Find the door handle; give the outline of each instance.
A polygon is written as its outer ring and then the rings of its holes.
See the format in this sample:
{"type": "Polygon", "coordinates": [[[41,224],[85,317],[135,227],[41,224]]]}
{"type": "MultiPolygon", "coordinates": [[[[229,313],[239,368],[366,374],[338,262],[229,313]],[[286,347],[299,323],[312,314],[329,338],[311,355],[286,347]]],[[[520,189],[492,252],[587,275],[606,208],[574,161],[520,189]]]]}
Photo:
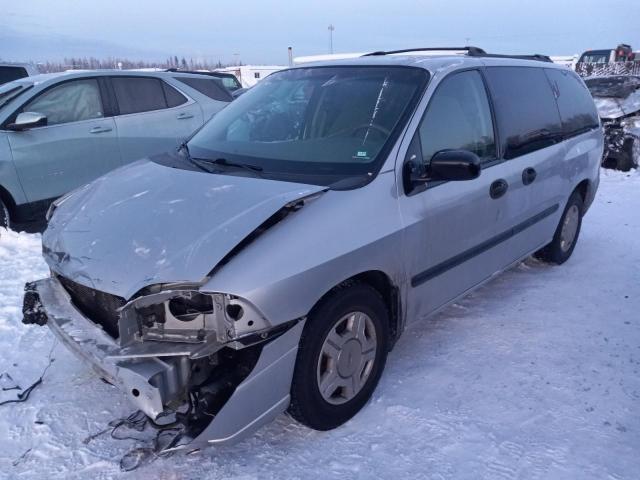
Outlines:
{"type": "Polygon", "coordinates": [[[525,169],[524,169],[522,173],[522,181],[524,185],[528,185],[532,183],[536,179],[537,173],[535,169],[530,167],[525,169]]]}
{"type": "Polygon", "coordinates": [[[194,115],[190,113],[184,112],[179,114],[178,114],[176,118],[179,119],[189,119],[194,117],[194,115]]]}
{"type": "Polygon", "coordinates": [[[89,130],[89,133],[94,134],[104,133],[112,131],[112,128],[110,127],[106,127],[96,126],[89,130]]]}
{"type": "Polygon", "coordinates": [[[495,181],[490,185],[490,194],[491,198],[496,199],[501,197],[507,192],[508,188],[508,184],[506,180],[503,179],[499,179],[495,181]]]}

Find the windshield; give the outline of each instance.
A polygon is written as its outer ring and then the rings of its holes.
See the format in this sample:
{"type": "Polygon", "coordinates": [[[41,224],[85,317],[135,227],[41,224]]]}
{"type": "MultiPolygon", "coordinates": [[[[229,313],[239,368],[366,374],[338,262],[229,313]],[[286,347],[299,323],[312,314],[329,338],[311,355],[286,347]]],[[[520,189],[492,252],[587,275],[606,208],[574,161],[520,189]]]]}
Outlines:
{"type": "Polygon", "coordinates": [[[312,67],[275,72],[229,105],[208,122],[187,144],[192,158],[214,160],[223,159],[229,163],[243,163],[258,167],[263,177],[323,185],[328,185],[348,177],[371,177],[376,174],[384,159],[386,151],[393,143],[410,111],[415,104],[428,78],[426,70],[407,67],[312,67]]]}

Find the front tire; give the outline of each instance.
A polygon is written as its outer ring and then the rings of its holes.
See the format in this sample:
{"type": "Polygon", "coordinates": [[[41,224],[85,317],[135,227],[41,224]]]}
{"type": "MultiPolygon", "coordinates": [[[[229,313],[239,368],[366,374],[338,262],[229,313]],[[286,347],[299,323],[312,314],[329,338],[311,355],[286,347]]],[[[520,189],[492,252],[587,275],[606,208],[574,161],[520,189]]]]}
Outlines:
{"type": "Polygon", "coordinates": [[[311,428],[318,430],[328,430],[338,427],[354,416],[369,400],[379,380],[385,365],[389,344],[389,317],[388,310],[380,294],[373,288],[365,284],[357,283],[336,288],[314,308],[308,317],[300,342],[292,384],[289,412],[294,419],[311,428]]]}
{"type": "Polygon", "coordinates": [[[578,191],[574,191],[571,195],[555,232],[552,242],[534,254],[537,258],[550,263],[562,264],[569,259],[575,247],[579,236],[584,208],[582,197],[578,191]]]}

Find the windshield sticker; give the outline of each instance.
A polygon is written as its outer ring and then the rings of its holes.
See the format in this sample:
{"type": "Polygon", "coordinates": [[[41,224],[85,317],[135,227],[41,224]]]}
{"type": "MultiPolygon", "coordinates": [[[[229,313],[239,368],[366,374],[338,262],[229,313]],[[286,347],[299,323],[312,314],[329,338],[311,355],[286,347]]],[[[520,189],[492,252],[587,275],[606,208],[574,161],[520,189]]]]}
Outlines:
{"type": "Polygon", "coordinates": [[[370,157],[368,156],[366,151],[358,151],[355,156],[352,156],[353,159],[359,159],[366,160],[370,160],[370,157]]]}

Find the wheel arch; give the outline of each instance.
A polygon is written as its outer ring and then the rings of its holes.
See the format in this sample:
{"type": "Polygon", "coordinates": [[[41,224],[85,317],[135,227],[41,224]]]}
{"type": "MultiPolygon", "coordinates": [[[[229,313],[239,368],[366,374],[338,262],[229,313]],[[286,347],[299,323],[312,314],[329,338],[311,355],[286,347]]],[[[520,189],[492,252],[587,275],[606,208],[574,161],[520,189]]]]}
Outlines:
{"type": "Polygon", "coordinates": [[[587,178],[585,178],[578,183],[573,190],[572,193],[577,192],[579,193],[583,201],[584,209],[582,213],[584,216],[590,207],[593,202],[595,196],[594,185],[593,181],[587,178]]]}
{"type": "Polygon", "coordinates": [[[389,342],[390,350],[394,345],[402,331],[403,324],[402,313],[403,315],[400,289],[385,272],[378,270],[369,270],[354,275],[342,281],[331,288],[318,299],[311,310],[315,309],[317,306],[338,289],[345,288],[355,284],[364,284],[368,285],[377,291],[383,299],[389,313],[389,331],[390,335],[389,342]]]}
{"type": "Polygon", "coordinates": [[[0,200],[4,203],[8,210],[9,214],[10,220],[15,217],[15,211],[16,205],[15,201],[9,191],[0,184],[0,200]]]}
{"type": "Polygon", "coordinates": [[[586,201],[588,193],[589,193],[590,185],[590,181],[587,179],[585,179],[578,183],[579,184],[575,187],[574,191],[578,191],[581,194],[583,201],[586,201]]]}

